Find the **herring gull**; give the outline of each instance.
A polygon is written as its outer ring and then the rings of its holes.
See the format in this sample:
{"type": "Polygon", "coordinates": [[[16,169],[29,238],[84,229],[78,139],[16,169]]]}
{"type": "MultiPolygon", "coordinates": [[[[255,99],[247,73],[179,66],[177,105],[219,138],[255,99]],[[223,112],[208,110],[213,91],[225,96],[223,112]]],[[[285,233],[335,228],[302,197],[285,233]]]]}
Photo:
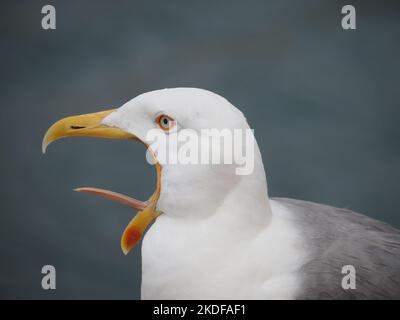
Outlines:
{"type": "MultiPolygon", "coordinates": [[[[159,164],[156,160],[157,188],[153,195],[145,202],[118,193],[96,188],[78,188],[77,191],[93,193],[123,203],[139,211],[126,228],[121,239],[122,250],[126,254],[142,236],[142,276],[141,299],[367,299],[400,298],[400,231],[384,223],[348,210],[300,200],[268,197],[266,177],[260,152],[255,142],[254,157],[254,168],[251,174],[237,176],[231,168],[232,164],[208,165],[159,164]],[[342,285],[347,274],[342,272],[347,265],[353,268],[354,287],[348,288],[342,285]]],[[[65,118],[55,123],[47,132],[43,141],[43,153],[50,143],[63,137],[76,136],[135,139],[149,146],[146,135],[149,130],[173,123],[179,125],[178,130],[185,128],[197,131],[203,128],[249,129],[243,113],[224,98],[209,91],[193,88],[172,88],[143,93],[117,109],[65,118]]]]}

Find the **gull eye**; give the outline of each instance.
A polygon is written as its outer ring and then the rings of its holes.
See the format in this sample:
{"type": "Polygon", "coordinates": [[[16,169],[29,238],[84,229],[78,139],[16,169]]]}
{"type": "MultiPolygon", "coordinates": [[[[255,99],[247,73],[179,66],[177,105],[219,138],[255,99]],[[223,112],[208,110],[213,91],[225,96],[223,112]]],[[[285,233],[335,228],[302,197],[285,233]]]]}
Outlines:
{"type": "Polygon", "coordinates": [[[172,127],[173,128],[176,123],[176,121],[170,117],[165,115],[161,115],[156,118],[157,125],[158,123],[159,127],[165,131],[169,131],[172,127]]]}

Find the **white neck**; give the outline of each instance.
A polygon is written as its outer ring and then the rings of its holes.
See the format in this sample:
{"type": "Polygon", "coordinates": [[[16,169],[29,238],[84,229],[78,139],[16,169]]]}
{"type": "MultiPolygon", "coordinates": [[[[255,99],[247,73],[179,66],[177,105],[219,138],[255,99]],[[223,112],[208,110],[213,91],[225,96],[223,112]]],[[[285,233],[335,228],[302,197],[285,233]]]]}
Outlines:
{"type": "Polygon", "coordinates": [[[211,217],[212,215],[229,212],[229,219],[236,219],[242,223],[246,220],[250,225],[265,226],[269,223],[272,214],[268,197],[267,186],[264,168],[260,152],[256,144],[255,150],[254,171],[248,175],[236,175],[234,165],[173,165],[167,164],[162,166],[161,179],[161,194],[157,205],[157,209],[174,218],[187,219],[202,219],[211,217]]]}
{"type": "Polygon", "coordinates": [[[261,158],[258,149],[253,173],[247,176],[230,175],[226,172],[214,171],[209,167],[204,167],[199,171],[187,168],[164,167],[162,171],[162,191],[157,207],[165,213],[160,215],[145,235],[142,244],[142,299],[260,299],[275,298],[288,299],[293,298],[298,284],[297,277],[291,272],[303,263],[295,248],[300,243],[298,235],[290,220],[290,213],[268,199],[266,179],[261,158]],[[183,177],[191,177],[183,183],[178,183],[183,177]],[[202,177],[208,177],[207,185],[202,177]]]}

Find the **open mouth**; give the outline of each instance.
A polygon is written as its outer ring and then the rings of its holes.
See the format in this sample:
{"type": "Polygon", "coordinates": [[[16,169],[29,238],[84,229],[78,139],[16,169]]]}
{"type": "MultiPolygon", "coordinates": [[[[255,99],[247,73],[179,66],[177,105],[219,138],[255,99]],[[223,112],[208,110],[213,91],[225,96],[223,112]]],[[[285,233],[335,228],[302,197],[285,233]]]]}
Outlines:
{"type": "MultiPolygon", "coordinates": [[[[146,229],[161,213],[155,209],[160,195],[161,185],[161,166],[156,160],[155,162],[157,181],[157,186],[155,191],[151,197],[146,201],[141,201],[126,195],[103,189],[87,187],[81,188],[76,188],[75,191],[89,193],[97,195],[107,199],[115,201],[132,208],[138,211],[134,218],[129,222],[122,235],[121,240],[121,247],[124,254],[127,254],[141,238],[146,229]]],[[[68,117],[60,120],[55,123],[49,128],[44,137],[42,145],[43,154],[50,143],[62,138],[76,136],[86,136],[103,138],[122,139],[130,139],[139,141],[146,145],[146,144],[134,135],[126,132],[116,127],[110,127],[102,124],[102,120],[114,111],[114,109],[105,111],[94,113],[68,117]]]]}

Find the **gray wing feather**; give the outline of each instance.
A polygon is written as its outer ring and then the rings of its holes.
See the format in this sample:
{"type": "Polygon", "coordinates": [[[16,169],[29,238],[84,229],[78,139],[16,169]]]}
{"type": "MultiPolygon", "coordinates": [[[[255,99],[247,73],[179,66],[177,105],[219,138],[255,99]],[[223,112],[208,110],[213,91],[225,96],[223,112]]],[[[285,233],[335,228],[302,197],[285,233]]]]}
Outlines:
{"type": "Polygon", "coordinates": [[[303,281],[298,299],[400,299],[400,231],[387,224],[349,210],[298,200],[282,198],[273,199],[294,213],[296,222],[300,228],[310,256],[300,270],[303,281]],[[344,276],[341,272],[344,265],[351,265],[355,267],[356,273],[356,289],[350,289],[344,290],[341,285],[344,276]]]}

